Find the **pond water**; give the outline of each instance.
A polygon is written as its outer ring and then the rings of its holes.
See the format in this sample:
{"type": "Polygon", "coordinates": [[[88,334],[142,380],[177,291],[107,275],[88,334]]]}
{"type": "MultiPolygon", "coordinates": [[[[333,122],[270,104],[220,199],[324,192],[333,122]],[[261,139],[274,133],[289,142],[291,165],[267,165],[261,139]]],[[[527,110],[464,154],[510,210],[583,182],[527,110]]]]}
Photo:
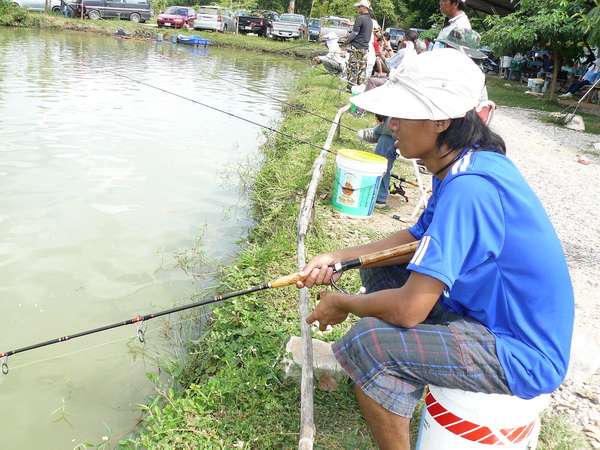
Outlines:
{"type": "MultiPolygon", "coordinates": [[[[227,263],[232,257],[248,223],[245,199],[240,199],[238,165],[259,164],[262,128],[117,75],[126,76],[266,125],[276,125],[281,104],[247,87],[282,99],[304,65],[281,57],[215,49],[195,49],[185,46],[70,33],[55,33],[2,28],[0,32],[0,255],[1,353],[190,302],[188,296],[214,283],[212,279],[194,277],[201,268],[181,268],[199,246],[208,257],[227,263]]],[[[154,371],[153,360],[137,351],[136,326],[130,325],[10,356],[6,362],[10,373],[0,376],[2,396],[0,448],[71,449],[82,443],[97,445],[108,439],[113,446],[135,427],[141,415],[139,406],[154,387],[145,373],[154,371]]],[[[175,345],[164,338],[167,324],[160,319],[145,323],[148,354],[176,354],[175,345]]]]}

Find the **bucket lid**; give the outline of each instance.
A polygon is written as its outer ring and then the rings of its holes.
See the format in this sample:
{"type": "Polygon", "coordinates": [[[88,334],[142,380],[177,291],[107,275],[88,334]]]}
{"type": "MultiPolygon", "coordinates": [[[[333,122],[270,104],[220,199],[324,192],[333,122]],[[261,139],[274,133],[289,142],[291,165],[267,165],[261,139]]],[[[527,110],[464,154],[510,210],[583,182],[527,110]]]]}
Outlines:
{"type": "Polygon", "coordinates": [[[354,160],[361,162],[370,163],[383,164],[387,164],[387,159],[382,156],[367,152],[358,150],[350,149],[342,149],[338,151],[338,155],[354,160]]]}

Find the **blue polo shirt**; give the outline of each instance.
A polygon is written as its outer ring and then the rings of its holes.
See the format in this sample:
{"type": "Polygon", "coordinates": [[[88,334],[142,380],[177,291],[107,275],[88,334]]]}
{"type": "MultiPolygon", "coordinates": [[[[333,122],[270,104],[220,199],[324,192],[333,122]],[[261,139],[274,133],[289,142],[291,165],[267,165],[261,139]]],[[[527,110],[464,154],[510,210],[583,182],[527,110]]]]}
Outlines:
{"type": "Polygon", "coordinates": [[[408,268],[440,280],[447,286],[439,300],[446,309],[474,318],[486,326],[495,337],[497,353],[511,390],[518,397],[529,398],[554,391],[564,379],[568,365],[574,317],[574,294],[564,254],[556,233],[540,201],[511,161],[501,154],[486,151],[474,152],[470,151],[454,164],[444,180],[433,179],[433,193],[426,209],[409,232],[421,242],[408,268]]]}

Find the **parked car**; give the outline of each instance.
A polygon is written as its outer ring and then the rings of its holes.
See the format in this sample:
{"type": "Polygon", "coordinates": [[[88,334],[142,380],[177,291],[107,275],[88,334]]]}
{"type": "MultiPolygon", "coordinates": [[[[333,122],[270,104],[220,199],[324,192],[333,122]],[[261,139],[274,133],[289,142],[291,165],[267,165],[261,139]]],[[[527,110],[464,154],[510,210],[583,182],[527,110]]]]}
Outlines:
{"type": "Polygon", "coordinates": [[[338,37],[338,41],[344,42],[347,38],[348,34],[352,31],[352,26],[346,24],[346,22],[354,23],[354,17],[330,16],[325,18],[321,19],[321,35],[324,36],[331,32],[335,33],[338,37]]]}
{"type": "Polygon", "coordinates": [[[157,27],[183,28],[186,25],[193,26],[197,16],[196,12],[192,7],[176,6],[170,6],[167,10],[160,14],[157,19],[157,27]]]}
{"type": "MultiPolygon", "coordinates": [[[[10,0],[8,3],[12,4],[20,8],[26,9],[29,11],[46,11],[46,0],[10,0]]],[[[50,4],[50,11],[57,13],[61,12],[61,0],[52,0],[50,4]]]]}
{"type": "Polygon", "coordinates": [[[272,34],[273,38],[282,40],[291,39],[304,39],[307,35],[307,23],[306,19],[303,15],[297,14],[284,13],[280,16],[280,20],[273,23],[272,34]]]}
{"type": "Polygon", "coordinates": [[[74,0],[68,4],[77,16],[86,16],[90,19],[94,20],[98,20],[102,18],[117,18],[142,23],[153,18],[153,11],[150,7],[150,0],[126,0],[122,1],[112,0],[74,0]]]}
{"type": "Polygon", "coordinates": [[[386,32],[390,34],[390,43],[393,49],[396,50],[398,49],[398,45],[400,44],[405,33],[405,30],[400,29],[396,28],[386,28],[384,31],[385,34],[386,32]]]}
{"type": "Polygon", "coordinates": [[[233,31],[235,32],[236,26],[236,17],[234,13],[231,9],[224,7],[206,5],[199,8],[193,25],[194,29],[201,30],[209,30],[222,32],[233,31]]]}
{"type": "Polygon", "coordinates": [[[271,38],[272,34],[273,23],[280,20],[279,14],[274,11],[266,10],[251,10],[245,15],[240,15],[238,18],[238,32],[242,34],[254,33],[267,38],[271,38]]]}
{"type": "Polygon", "coordinates": [[[318,41],[320,40],[321,32],[321,19],[311,18],[309,19],[308,32],[308,37],[309,41],[318,41]]]}

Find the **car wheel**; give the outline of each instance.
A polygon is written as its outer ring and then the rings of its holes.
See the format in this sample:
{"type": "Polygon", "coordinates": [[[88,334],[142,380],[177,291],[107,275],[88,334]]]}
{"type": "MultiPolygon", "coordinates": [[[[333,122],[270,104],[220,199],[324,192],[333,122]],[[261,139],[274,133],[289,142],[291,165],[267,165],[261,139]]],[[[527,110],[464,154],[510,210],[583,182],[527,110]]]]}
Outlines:
{"type": "Polygon", "coordinates": [[[95,10],[91,10],[89,11],[88,11],[87,15],[90,20],[97,20],[101,19],[101,15],[99,11],[95,10]]]}
{"type": "Polygon", "coordinates": [[[130,21],[136,23],[140,23],[141,19],[141,18],[140,14],[136,13],[132,13],[130,16],[130,21]]]}
{"type": "Polygon", "coordinates": [[[61,9],[60,6],[55,6],[52,8],[52,12],[56,14],[57,14],[61,13],[61,9]]]}
{"type": "Polygon", "coordinates": [[[18,3],[14,2],[11,4],[15,7],[19,8],[20,6],[18,3]]]}

